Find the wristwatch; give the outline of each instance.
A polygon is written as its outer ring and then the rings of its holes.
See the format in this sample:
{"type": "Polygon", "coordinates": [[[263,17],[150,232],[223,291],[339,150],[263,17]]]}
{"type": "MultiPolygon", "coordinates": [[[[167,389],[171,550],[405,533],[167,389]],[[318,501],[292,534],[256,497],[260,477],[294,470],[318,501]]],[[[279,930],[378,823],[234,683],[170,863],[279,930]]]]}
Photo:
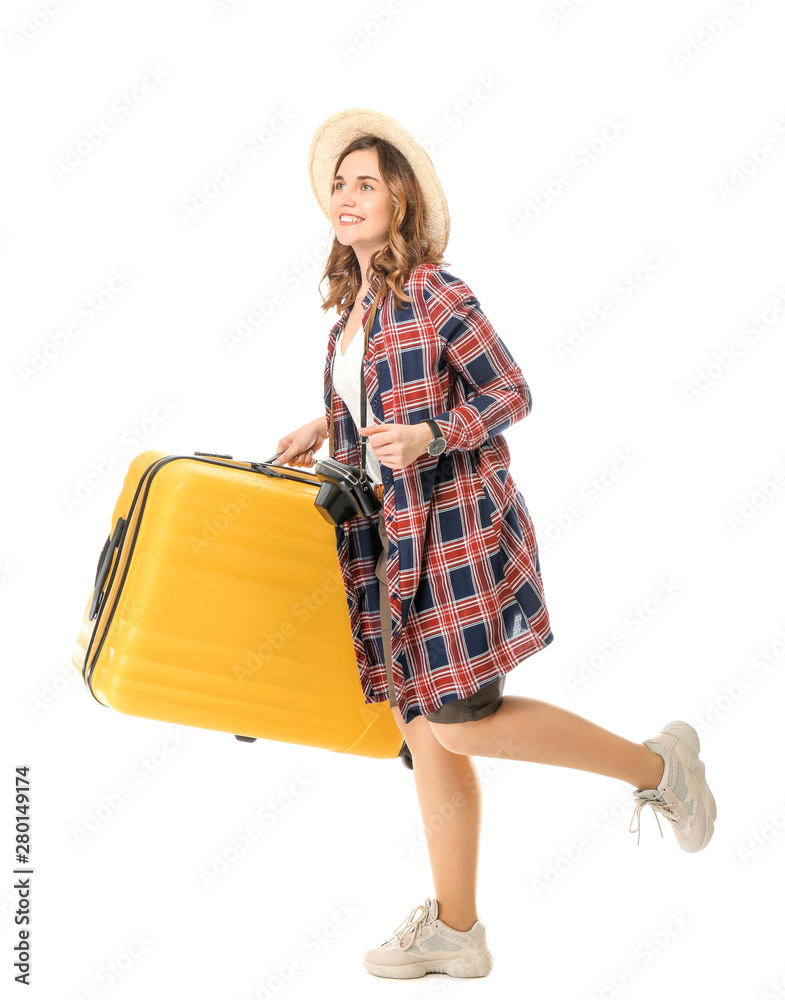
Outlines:
{"type": "Polygon", "coordinates": [[[425,420],[432,431],[433,437],[427,447],[427,453],[432,456],[437,456],[442,454],[446,447],[446,440],[443,435],[439,424],[433,420],[425,420]]]}

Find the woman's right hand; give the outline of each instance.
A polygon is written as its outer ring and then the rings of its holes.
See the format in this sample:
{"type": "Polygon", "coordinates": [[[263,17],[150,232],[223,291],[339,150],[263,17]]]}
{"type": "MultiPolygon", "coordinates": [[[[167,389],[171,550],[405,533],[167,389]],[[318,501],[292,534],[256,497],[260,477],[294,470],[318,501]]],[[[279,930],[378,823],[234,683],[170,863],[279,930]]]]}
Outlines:
{"type": "Polygon", "coordinates": [[[325,416],[321,416],[279,439],[276,451],[283,453],[271,464],[278,465],[286,464],[307,467],[315,466],[316,460],[313,454],[320,449],[328,437],[327,421],[325,416]]]}

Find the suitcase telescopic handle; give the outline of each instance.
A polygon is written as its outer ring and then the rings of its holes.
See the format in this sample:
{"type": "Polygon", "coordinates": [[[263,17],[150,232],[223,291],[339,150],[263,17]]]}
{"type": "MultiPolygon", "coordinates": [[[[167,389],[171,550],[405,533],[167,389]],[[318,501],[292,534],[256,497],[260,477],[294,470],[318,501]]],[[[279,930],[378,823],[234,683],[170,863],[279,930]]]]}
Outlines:
{"type": "Polygon", "coordinates": [[[107,578],[115,549],[119,546],[126,523],[123,517],[119,517],[112,536],[107,538],[99,558],[93,595],[89,612],[89,620],[91,621],[95,618],[100,606],[103,595],[103,588],[107,578]]]}

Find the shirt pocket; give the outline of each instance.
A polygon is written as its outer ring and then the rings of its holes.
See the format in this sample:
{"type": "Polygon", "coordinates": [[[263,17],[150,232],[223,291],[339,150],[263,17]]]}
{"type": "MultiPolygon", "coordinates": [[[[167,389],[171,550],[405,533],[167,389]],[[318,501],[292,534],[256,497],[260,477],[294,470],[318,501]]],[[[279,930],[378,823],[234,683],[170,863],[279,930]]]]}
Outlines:
{"type": "Polygon", "coordinates": [[[460,456],[465,466],[459,477],[466,525],[468,533],[481,538],[483,546],[489,555],[498,550],[502,519],[497,495],[488,487],[481,472],[477,452],[460,452],[460,456]]]}
{"type": "Polygon", "coordinates": [[[495,463],[489,460],[489,456],[480,451],[477,466],[479,479],[494,531],[497,537],[501,533],[502,522],[508,506],[508,499],[505,487],[497,472],[497,467],[495,463]]]}

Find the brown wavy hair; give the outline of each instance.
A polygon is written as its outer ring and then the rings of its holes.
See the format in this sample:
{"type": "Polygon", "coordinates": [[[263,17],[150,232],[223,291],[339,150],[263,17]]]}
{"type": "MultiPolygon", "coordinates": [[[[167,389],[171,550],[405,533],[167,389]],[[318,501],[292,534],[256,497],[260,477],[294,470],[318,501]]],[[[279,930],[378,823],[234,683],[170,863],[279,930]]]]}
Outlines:
{"type": "MultiPolygon", "coordinates": [[[[337,156],[333,173],[334,178],[344,157],[354,150],[375,148],[377,152],[381,176],[390,191],[393,208],[387,245],[370,256],[367,280],[378,274],[381,279],[381,294],[393,293],[395,306],[401,307],[412,299],[403,290],[411,270],[419,263],[426,262],[448,267],[426,230],[426,208],[421,186],[408,160],[393,144],[377,136],[364,134],[351,141],[337,156]]],[[[339,312],[354,303],[362,283],[359,263],[354,248],[341,243],[335,235],[319,285],[328,280],[328,295],[323,297],[322,308],[325,312],[334,307],[339,312]]]]}

